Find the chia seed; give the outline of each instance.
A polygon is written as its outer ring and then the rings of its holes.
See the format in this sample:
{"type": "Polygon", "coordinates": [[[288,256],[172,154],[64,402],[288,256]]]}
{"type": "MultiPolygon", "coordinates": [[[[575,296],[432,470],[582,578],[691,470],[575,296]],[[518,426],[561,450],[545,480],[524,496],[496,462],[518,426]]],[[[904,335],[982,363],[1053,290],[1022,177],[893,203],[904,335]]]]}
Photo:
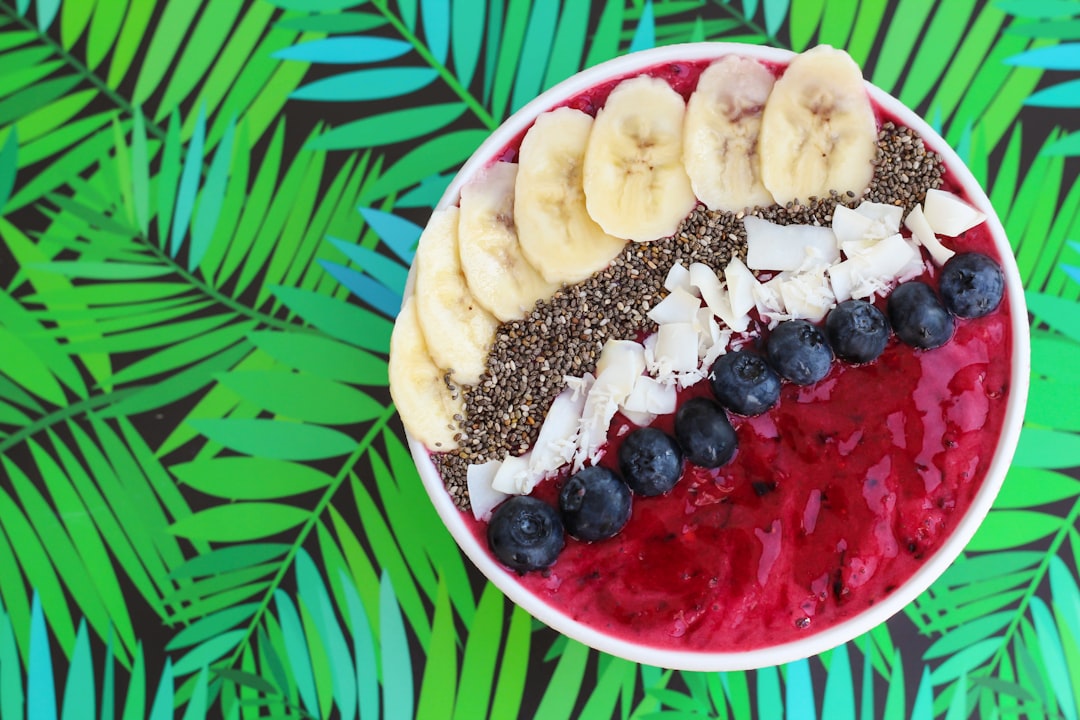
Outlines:
{"type": "Polygon", "coordinates": [[[549,405],[565,387],[564,376],[580,377],[595,370],[600,351],[608,339],[639,340],[657,329],[645,313],[668,294],[663,284],[672,265],[702,262],[721,273],[733,256],[746,260],[746,239],[742,218],[749,214],[780,224],[830,225],[836,204],[854,207],[865,200],[910,208],[923,201],[927,189],[940,187],[944,170],[940,157],[927,150],[915,131],[886,122],[879,132],[874,177],[864,194],[830,192],[829,196],[735,212],[711,211],[699,203],[672,236],[646,243],[630,242],[607,267],[578,283],[561,287],[550,299],[537,301],[532,311],[522,319],[502,323],[497,330],[484,373],[475,385],[459,387],[465,401],[464,418],[455,418],[461,431],[458,450],[431,456],[457,508],[469,509],[466,475],[468,466],[527,452],[537,438],[549,405]]]}

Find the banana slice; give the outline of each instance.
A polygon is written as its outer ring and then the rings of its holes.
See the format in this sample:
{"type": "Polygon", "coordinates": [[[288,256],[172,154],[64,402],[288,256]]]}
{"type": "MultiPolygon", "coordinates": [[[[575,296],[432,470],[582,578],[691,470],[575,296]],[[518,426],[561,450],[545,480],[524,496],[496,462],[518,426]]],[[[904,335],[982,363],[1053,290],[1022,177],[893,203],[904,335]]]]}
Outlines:
{"type": "Polygon", "coordinates": [[[823,44],[796,56],[775,84],[764,109],[758,142],[763,181],[777,203],[783,204],[798,199],[806,202],[811,196],[827,197],[830,190],[861,195],[871,181],[876,153],[877,132],[875,116],[858,66],[846,52],[823,44]]]}
{"type": "Polygon", "coordinates": [[[566,107],[540,115],[525,136],[519,150],[519,167],[515,190],[514,212],[520,244],[525,257],[549,283],[575,283],[606,267],[625,245],[625,240],[608,235],[588,214],[582,182],[582,165],[594,120],[586,113],[566,107]]]}
{"type": "Polygon", "coordinates": [[[501,321],[519,319],[531,310],[537,300],[550,297],[559,285],[547,282],[522,254],[515,225],[514,210],[515,184],[519,165],[498,161],[462,188],[460,196],[459,251],[463,272],[470,290],[479,303],[501,321]]]}
{"type": "Polygon", "coordinates": [[[458,242],[459,208],[451,207],[433,214],[420,238],[414,261],[416,269],[415,293],[420,327],[432,358],[439,367],[448,370],[459,384],[474,385],[484,369],[498,321],[477,302],[468,287],[460,264],[458,242]]]}
{"type": "Polygon", "coordinates": [[[663,80],[646,76],[639,76],[620,83],[611,93],[596,117],[585,154],[583,180],[588,213],[608,234],[638,242],[649,241],[674,234],[682,221],[696,206],[696,198],[683,164],[683,127],[686,107],[682,97],[663,80]]]}
{"type": "Polygon", "coordinates": [[[458,431],[454,417],[464,412],[464,397],[448,384],[444,373],[432,359],[421,329],[414,296],[410,296],[404,303],[396,321],[391,337],[388,372],[391,396],[405,427],[411,435],[432,451],[450,451],[459,447],[455,437],[458,431]]]}
{"type": "Polygon", "coordinates": [[[698,84],[687,105],[684,133],[683,161],[695,194],[711,210],[736,211],[752,207],[773,205],[774,199],[762,183],[757,145],[763,109],[775,82],[772,72],[755,59],[727,56],[710,65],[701,75],[698,84]]]}

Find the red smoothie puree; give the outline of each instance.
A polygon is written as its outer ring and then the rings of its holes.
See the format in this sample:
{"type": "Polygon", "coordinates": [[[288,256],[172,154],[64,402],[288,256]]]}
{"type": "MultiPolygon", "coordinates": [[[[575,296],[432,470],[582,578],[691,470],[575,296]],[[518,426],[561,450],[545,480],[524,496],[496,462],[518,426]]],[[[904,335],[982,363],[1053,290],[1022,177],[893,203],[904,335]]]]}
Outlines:
{"type": "MultiPolygon", "coordinates": [[[[519,576],[520,583],[539,598],[580,622],[615,637],[664,649],[719,652],[747,650],[796,640],[859,614],[907,580],[938,547],[970,505],[992,460],[1002,427],[1009,385],[1012,343],[1007,295],[993,313],[975,320],[957,319],[954,337],[942,347],[927,351],[912,349],[892,337],[884,353],[871,364],[856,367],[837,360],[824,380],[805,388],[785,382],[779,403],[762,415],[747,419],[729,414],[740,442],[733,461],[712,471],[687,464],[676,487],[664,497],[633,497],[632,517],[618,536],[590,544],[567,536],[564,550],[552,568],[519,576]]],[[[988,230],[984,224],[945,244],[958,251],[979,251],[1001,261],[988,230]]],[[[634,426],[617,414],[601,464],[617,470],[618,444],[634,426]]],[[[650,75],[677,68],[676,86],[686,97],[706,63],[664,65],[650,75]]],[[[532,494],[555,506],[565,475],[541,483],[532,494]]],[[[568,102],[584,108],[598,107],[615,82],[568,102]]],[[[680,392],[680,401],[711,393],[708,380],[680,392]]],[[[464,514],[476,538],[486,547],[486,525],[464,514]]],[[[672,434],[673,416],[660,417],[652,424],[672,434]]],[[[921,278],[936,287],[935,276],[921,278]]]]}

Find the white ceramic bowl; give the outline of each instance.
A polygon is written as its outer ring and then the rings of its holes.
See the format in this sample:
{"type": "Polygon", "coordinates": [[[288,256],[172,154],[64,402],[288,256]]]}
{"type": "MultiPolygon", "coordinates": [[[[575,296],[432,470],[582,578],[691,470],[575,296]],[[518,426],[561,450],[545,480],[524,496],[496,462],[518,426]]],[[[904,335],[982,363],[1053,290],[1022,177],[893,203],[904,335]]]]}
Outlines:
{"type": "MultiPolygon", "coordinates": [[[[1022,285],[1006,234],[986,195],[957,155],[926,122],[885,92],[867,84],[872,98],[881,108],[918,133],[930,149],[942,156],[946,167],[965,193],[984,212],[1002,260],[1012,321],[1013,359],[1009,398],[998,448],[971,506],[936,552],[904,584],[857,616],[795,641],[741,652],[676,651],[639,644],[605,634],[570,617],[522,587],[515,574],[497,562],[471,532],[462,513],[454,505],[425,448],[410,436],[409,445],[420,475],[436,509],[462,550],[485,576],[518,605],[555,630],[596,649],[639,663],[676,669],[702,671],[742,670],[781,664],[814,655],[847,642],[887,620],[929,587],[961,553],[990,509],[1008,470],[1019,436],[1027,395],[1030,365],[1028,320],[1022,285]]],[[[794,54],[781,49],[729,43],[694,43],[664,47],[630,54],[585,70],[543,93],[506,120],[465,163],[439,202],[439,208],[457,204],[461,187],[526,130],[538,115],[597,85],[665,63],[702,61],[733,53],[772,63],[786,64],[794,54]]]]}

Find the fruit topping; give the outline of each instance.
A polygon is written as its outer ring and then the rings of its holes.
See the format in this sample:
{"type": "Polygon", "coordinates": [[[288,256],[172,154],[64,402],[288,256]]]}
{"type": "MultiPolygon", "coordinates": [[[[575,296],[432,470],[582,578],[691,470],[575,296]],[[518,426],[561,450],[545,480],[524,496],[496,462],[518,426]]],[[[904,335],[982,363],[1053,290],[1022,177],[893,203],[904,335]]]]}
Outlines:
{"type": "Polygon", "coordinates": [[[837,305],[827,316],[825,326],[826,334],[833,349],[838,357],[852,363],[867,363],[876,359],[884,350],[890,336],[890,326],[884,313],[871,303],[861,300],[848,300],[837,305]]]}
{"type": "Polygon", "coordinates": [[[447,373],[436,364],[430,353],[421,328],[415,297],[410,297],[404,303],[397,318],[390,340],[390,359],[388,370],[392,398],[407,430],[427,447],[442,451],[451,451],[458,447],[457,432],[454,428],[453,418],[462,414],[465,409],[464,399],[456,387],[447,381],[447,373]]]}
{"type": "Polygon", "coordinates": [[[778,204],[815,197],[827,197],[831,190],[861,194],[871,182],[876,151],[877,130],[874,114],[859,67],[846,52],[822,44],[795,57],[775,84],[763,111],[759,140],[762,181],[778,204]]]}
{"type": "Polygon", "coordinates": [[[686,458],[696,465],[707,468],[717,468],[728,462],[734,455],[737,445],[737,436],[723,408],[714,401],[704,397],[695,397],[683,403],[676,412],[674,423],[675,436],[686,458]]]}
{"type": "Polygon", "coordinates": [[[523,255],[515,222],[515,185],[519,169],[518,164],[496,162],[462,188],[460,198],[460,215],[458,227],[460,263],[468,286],[478,303],[502,322],[523,317],[539,300],[548,298],[558,287],[557,283],[547,282],[523,255]]]}
{"type": "Polygon", "coordinates": [[[577,539],[591,542],[611,537],[620,531],[631,517],[631,498],[630,489],[613,471],[601,466],[590,466],[569,477],[559,493],[559,506],[563,523],[567,532],[577,539]]]}
{"type": "Polygon", "coordinates": [[[415,293],[418,319],[431,357],[440,368],[445,368],[459,384],[475,384],[484,370],[487,357],[498,326],[498,320],[478,303],[463,273],[459,250],[459,208],[451,207],[434,213],[419,240],[414,260],[416,285],[424,291],[415,293]]]}
{"type": "Polygon", "coordinates": [[[1004,277],[1001,269],[995,261],[982,253],[970,252],[956,255],[946,262],[942,270],[939,282],[939,287],[945,307],[956,316],[963,318],[976,318],[984,316],[994,310],[1001,301],[1004,291],[1004,277]]]}
{"type": "Polygon", "coordinates": [[[954,321],[932,288],[922,281],[911,281],[901,284],[889,295],[887,306],[889,319],[896,334],[902,342],[917,348],[932,349],[941,346],[952,337],[954,330],[954,321]]]}
{"type": "Polygon", "coordinates": [[[747,350],[736,350],[722,355],[713,363],[709,377],[713,393],[719,402],[725,407],[735,413],[746,416],[753,416],[761,414],[773,406],[779,398],[781,385],[780,377],[764,358],[757,354],[747,350]]]}
{"type": "Polygon", "coordinates": [[[682,475],[683,469],[683,458],[681,449],[675,439],[657,428],[643,427],[635,430],[628,434],[620,446],[618,453],[619,467],[625,482],[635,494],[646,496],[654,496],[663,494],[671,490],[682,475]]]}
{"type": "Polygon", "coordinates": [[[754,216],[747,216],[743,220],[747,236],[747,268],[754,270],[798,270],[809,258],[831,264],[839,259],[840,251],[836,236],[830,228],[799,224],[779,225],[754,216]]]}
{"type": "Polygon", "coordinates": [[[700,76],[695,90],[687,102],[683,160],[695,194],[711,210],[738,211],[748,207],[773,205],[773,198],[761,181],[757,143],[763,109],[775,83],[773,72],[756,60],[730,55],[711,64],[700,76]]]}
{"type": "Polygon", "coordinates": [[[645,242],[672,235],[697,202],[683,163],[683,127],[686,107],[683,99],[665,80],[642,75],[622,81],[610,94],[604,106],[597,114],[585,151],[582,180],[588,213],[609,235],[636,241],[645,242]]]}
{"type": "Polygon", "coordinates": [[[934,232],[945,236],[956,237],[986,220],[986,215],[955,194],[935,188],[927,190],[923,206],[923,214],[934,232]]]}
{"type": "Polygon", "coordinates": [[[521,573],[545,568],[554,563],[565,543],[563,526],[558,513],[551,505],[530,496],[513,496],[493,511],[487,534],[489,546],[494,554],[503,564],[521,573]]]}
{"type": "Polygon", "coordinates": [[[770,363],[782,377],[798,385],[810,385],[822,379],[829,371],[833,358],[833,352],[825,335],[819,327],[805,320],[791,320],[780,323],[771,332],[767,341],[767,355],[770,363]]]}
{"type": "Polygon", "coordinates": [[[514,212],[521,249],[526,259],[539,270],[545,280],[557,284],[578,282],[607,266],[624,248],[626,241],[607,234],[588,213],[582,181],[583,163],[594,120],[583,112],[569,108],[560,108],[539,116],[522,141],[519,153],[519,168],[515,188],[514,212]]]}
{"type": "Polygon", "coordinates": [[[905,226],[911,233],[912,238],[927,249],[936,264],[943,265],[956,253],[942,244],[927,220],[920,204],[915,206],[908,214],[904,221],[905,226]]]}
{"type": "Polygon", "coordinates": [[[497,460],[492,460],[485,463],[469,465],[467,472],[467,487],[473,516],[479,520],[489,520],[494,509],[508,497],[508,493],[502,492],[493,486],[494,479],[503,463],[497,460]]]}

